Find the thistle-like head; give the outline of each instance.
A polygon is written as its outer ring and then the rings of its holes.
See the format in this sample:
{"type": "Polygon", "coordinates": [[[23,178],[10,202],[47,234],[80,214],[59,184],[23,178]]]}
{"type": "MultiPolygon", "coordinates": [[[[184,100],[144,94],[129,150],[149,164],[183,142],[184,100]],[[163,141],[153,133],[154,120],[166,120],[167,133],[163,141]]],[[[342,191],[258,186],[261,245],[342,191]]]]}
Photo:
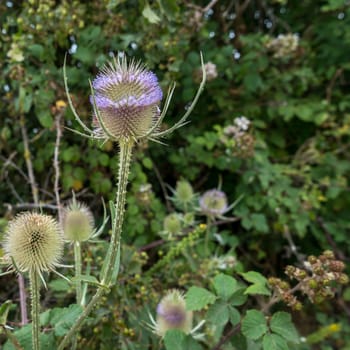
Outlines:
{"type": "Polygon", "coordinates": [[[92,236],[94,232],[94,219],[92,214],[88,207],[84,204],[75,200],[75,197],[71,202],[64,210],[63,218],[63,222],[64,236],[66,240],[73,242],[80,242],[88,240],[92,236]]]}
{"type": "Polygon", "coordinates": [[[187,334],[191,333],[192,325],[193,315],[192,311],[186,311],[186,305],[185,300],[182,294],[179,290],[171,290],[163,297],[158,305],[156,310],[157,314],[155,327],[155,331],[158,335],[163,337],[168,330],[174,329],[178,329],[182,331],[187,334]]]}
{"type": "Polygon", "coordinates": [[[200,197],[199,201],[200,207],[203,213],[210,216],[219,216],[224,214],[228,209],[228,205],[227,198],[225,193],[221,191],[216,189],[212,189],[212,190],[207,191],[200,197]]]}
{"type": "Polygon", "coordinates": [[[9,224],[5,235],[4,244],[5,258],[10,262],[14,263],[16,268],[21,272],[30,271],[34,271],[40,274],[44,271],[52,270],[58,264],[63,252],[63,239],[61,230],[56,220],[50,216],[31,212],[25,212],[16,216],[9,224]]]}
{"type": "Polygon", "coordinates": [[[160,115],[159,104],[163,96],[163,94],[155,74],[148,70],[139,62],[132,61],[128,62],[125,56],[116,58],[102,69],[92,83],[93,93],[90,100],[94,107],[96,118],[94,122],[96,134],[116,141],[127,140],[131,139],[136,140],[142,138],[152,129],[160,115]]]}

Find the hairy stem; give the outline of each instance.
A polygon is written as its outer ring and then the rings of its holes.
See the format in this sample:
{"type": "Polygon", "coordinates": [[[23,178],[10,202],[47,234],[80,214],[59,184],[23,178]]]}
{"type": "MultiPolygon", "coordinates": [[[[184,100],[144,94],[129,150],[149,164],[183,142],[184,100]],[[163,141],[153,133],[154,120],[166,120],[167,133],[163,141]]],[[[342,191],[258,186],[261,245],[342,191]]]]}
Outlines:
{"type": "Polygon", "coordinates": [[[120,151],[118,177],[118,182],[115,206],[115,215],[112,224],[112,235],[111,240],[107,254],[105,266],[101,280],[102,286],[98,288],[95,294],[74,324],[61,342],[57,350],[63,350],[79,330],[85,320],[96,305],[100,301],[102,297],[109,289],[105,287],[109,287],[112,285],[119,248],[123,221],[124,219],[126,194],[126,190],[130,168],[131,158],[133,145],[133,141],[127,141],[123,142],[120,142],[120,151]]]}
{"type": "Polygon", "coordinates": [[[31,307],[32,325],[32,340],[33,350],[40,350],[40,342],[39,338],[40,332],[40,324],[39,320],[40,306],[40,293],[39,289],[40,287],[39,282],[39,278],[38,273],[34,270],[30,270],[30,281],[31,299],[31,303],[32,309],[31,307]]]}
{"type": "Polygon", "coordinates": [[[81,277],[82,266],[81,255],[81,246],[80,242],[76,241],[75,243],[74,241],[74,251],[75,267],[76,287],[76,300],[78,305],[80,305],[82,301],[82,284],[80,279],[81,277]]]}

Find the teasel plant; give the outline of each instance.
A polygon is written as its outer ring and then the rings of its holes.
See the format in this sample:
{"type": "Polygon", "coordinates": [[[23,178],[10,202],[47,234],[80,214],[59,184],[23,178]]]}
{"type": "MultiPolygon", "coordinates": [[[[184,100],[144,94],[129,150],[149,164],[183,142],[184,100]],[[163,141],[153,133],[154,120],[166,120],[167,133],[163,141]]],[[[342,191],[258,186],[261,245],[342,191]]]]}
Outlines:
{"type": "Polygon", "coordinates": [[[10,273],[14,272],[21,273],[29,272],[31,303],[32,333],[32,346],[33,350],[40,350],[40,323],[39,319],[40,311],[40,281],[46,288],[46,282],[42,273],[52,271],[64,278],[61,274],[56,271],[55,267],[61,266],[59,262],[62,256],[64,243],[62,231],[58,223],[53,217],[33,212],[24,212],[17,215],[14,219],[10,221],[5,235],[3,245],[5,262],[9,265],[9,269],[6,273],[10,273]]]}
{"type": "Polygon", "coordinates": [[[124,217],[127,187],[133,148],[138,142],[148,140],[162,143],[160,139],[165,137],[188,123],[188,118],[197,103],[205,85],[206,75],[202,54],[200,54],[202,70],[202,80],[195,96],[183,116],[170,128],[162,131],[160,127],[165,117],[175,89],[175,84],[171,84],[161,112],[160,105],[163,95],[155,74],[147,69],[142,63],[134,60],[128,61],[124,53],[120,53],[102,68],[97,76],[90,84],[91,93],[90,100],[93,110],[93,129],[85,125],[74,108],[69,92],[66,70],[66,57],[64,62],[63,71],[64,81],[68,102],[76,120],[83,131],[68,129],[75,133],[92,140],[102,141],[102,143],[109,141],[116,142],[119,147],[119,162],[117,178],[117,188],[115,201],[109,203],[110,208],[112,229],[110,244],[100,274],[95,294],[83,309],[81,314],[59,345],[58,350],[63,350],[72,340],[94,307],[115,283],[118,275],[120,260],[120,251],[122,228],[124,217]]]}

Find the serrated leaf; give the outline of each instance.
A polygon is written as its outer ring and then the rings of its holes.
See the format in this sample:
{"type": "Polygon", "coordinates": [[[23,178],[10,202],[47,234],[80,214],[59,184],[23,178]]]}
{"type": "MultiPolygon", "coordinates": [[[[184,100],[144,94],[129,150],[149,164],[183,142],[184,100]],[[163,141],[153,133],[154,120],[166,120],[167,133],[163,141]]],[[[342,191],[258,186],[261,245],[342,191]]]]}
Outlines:
{"type": "Polygon", "coordinates": [[[263,336],[268,330],[264,314],[260,311],[254,310],[248,310],[242,322],[242,332],[247,338],[252,340],[256,340],[263,336]]]}
{"type": "Polygon", "coordinates": [[[160,22],[160,18],[158,16],[150,7],[148,3],[147,3],[144,8],[142,12],[142,14],[150,23],[155,24],[160,22]]]}
{"type": "Polygon", "coordinates": [[[240,322],[241,316],[239,312],[235,307],[231,306],[229,306],[229,316],[231,324],[234,326],[238,324],[240,322]]]}
{"type": "Polygon", "coordinates": [[[250,286],[245,290],[244,294],[251,295],[257,294],[269,296],[271,295],[271,291],[264,285],[260,284],[254,284],[250,286]]]}
{"type": "Polygon", "coordinates": [[[246,273],[241,273],[241,276],[247,281],[251,283],[253,283],[253,285],[248,287],[244,293],[249,295],[252,294],[256,294],[267,295],[267,296],[271,295],[271,291],[266,287],[267,281],[267,279],[261,274],[257,272],[253,271],[250,271],[246,273]]]}
{"type": "Polygon", "coordinates": [[[231,296],[230,300],[230,304],[233,306],[239,306],[244,304],[245,303],[247,299],[247,295],[244,294],[244,293],[246,289],[247,288],[241,287],[231,296]]]}
{"type": "Polygon", "coordinates": [[[283,312],[276,312],[272,317],[270,321],[270,327],[272,331],[273,332],[280,335],[281,336],[288,341],[295,342],[293,343],[298,343],[299,341],[299,336],[297,331],[291,319],[291,315],[289,313],[283,312]]]}
{"type": "Polygon", "coordinates": [[[224,325],[228,322],[229,318],[229,309],[227,303],[223,302],[217,302],[209,307],[209,308],[206,315],[206,320],[210,322],[215,325],[224,325]]]}
{"type": "Polygon", "coordinates": [[[185,296],[186,302],[186,308],[193,311],[200,310],[202,309],[209,304],[211,304],[215,301],[216,297],[215,295],[204,288],[193,286],[188,291],[185,296]]]}
{"type": "Polygon", "coordinates": [[[280,336],[276,334],[272,334],[268,333],[263,337],[263,350],[289,350],[288,346],[285,340],[280,336]]]}
{"type": "Polygon", "coordinates": [[[164,343],[166,350],[183,350],[183,343],[185,339],[185,333],[179,330],[168,330],[165,335],[164,338],[164,343]]]}
{"type": "Polygon", "coordinates": [[[255,271],[249,271],[245,273],[241,273],[241,276],[247,281],[251,283],[256,283],[265,284],[267,283],[267,279],[261,274],[255,271]]]}
{"type": "Polygon", "coordinates": [[[213,284],[214,282],[214,287],[216,291],[219,296],[226,300],[231,297],[236,290],[237,288],[237,282],[233,277],[223,274],[218,274],[214,279],[213,284]]]}
{"type": "Polygon", "coordinates": [[[73,304],[66,308],[55,308],[51,310],[51,315],[50,324],[54,327],[54,331],[55,335],[60,337],[65,335],[70,329],[76,320],[80,315],[82,311],[81,306],[73,304]]]}

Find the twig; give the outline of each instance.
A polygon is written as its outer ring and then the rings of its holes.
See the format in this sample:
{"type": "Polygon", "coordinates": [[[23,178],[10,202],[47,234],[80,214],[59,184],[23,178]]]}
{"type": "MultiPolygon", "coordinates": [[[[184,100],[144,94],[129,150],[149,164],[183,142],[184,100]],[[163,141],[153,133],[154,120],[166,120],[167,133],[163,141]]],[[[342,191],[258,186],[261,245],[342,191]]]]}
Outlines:
{"type": "Polygon", "coordinates": [[[21,115],[20,120],[20,124],[24,146],[24,156],[27,168],[29,181],[31,187],[33,199],[35,204],[39,204],[38,187],[35,178],[31,159],[31,155],[29,147],[28,137],[27,130],[25,126],[25,119],[23,115],[21,115]]]}
{"type": "Polygon", "coordinates": [[[211,0],[206,7],[204,7],[202,11],[205,12],[209,11],[213,6],[214,8],[214,5],[219,1],[217,0],[211,0]]]}
{"type": "Polygon", "coordinates": [[[343,72],[343,68],[338,68],[330,81],[330,82],[326,90],[326,99],[329,104],[331,101],[333,90],[336,80],[340,77],[343,72]]]}
{"type": "Polygon", "coordinates": [[[234,327],[225,335],[221,338],[219,342],[211,349],[214,350],[220,350],[222,346],[223,345],[234,335],[239,332],[241,328],[241,324],[239,323],[234,327]]]}
{"type": "Polygon", "coordinates": [[[152,167],[154,171],[159,183],[161,187],[166,204],[167,209],[170,213],[173,209],[168,198],[168,197],[165,184],[157,167],[153,161],[153,165],[152,167]]]}
{"type": "Polygon", "coordinates": [[[34,203],[20,203],[16,204],[4,203],[3,205],[7,207],[7,208],[11,210],[12,208],[23,209],[30,209],[45,208],[53,210],[58,210],[58,206],[56,205],[45,203],[36,204],[34,203]]]}
{"type": "Polygon", "coordinates": [[[58,207],[58,218],[60,223],[62,223],[62,213],[60,200],[59,185],[60,172],[59,161],[59,153],[60,141],[62,136],[61,121],[63,111],[62,111],[57,114],[55,119],[56,133],[56,139],[55,143],[54,156],[53,165],[55,170],[54,191],[56,199],[57,209],[58,207]]]}
{"type": "Polygon", "coordinates": [[[17,152],[13,152],[8,158],[4,157],[5,156],[0,155],[0,159],[4,160],[3,171],[9,166],[13,167],[14,169],[18,171],[21,176],[23,176],[24,179],[29,182],[29,180],[28,176],[11,160],[16,156],[17,152]]]}

